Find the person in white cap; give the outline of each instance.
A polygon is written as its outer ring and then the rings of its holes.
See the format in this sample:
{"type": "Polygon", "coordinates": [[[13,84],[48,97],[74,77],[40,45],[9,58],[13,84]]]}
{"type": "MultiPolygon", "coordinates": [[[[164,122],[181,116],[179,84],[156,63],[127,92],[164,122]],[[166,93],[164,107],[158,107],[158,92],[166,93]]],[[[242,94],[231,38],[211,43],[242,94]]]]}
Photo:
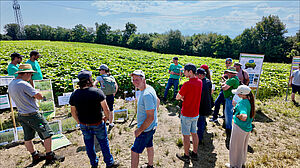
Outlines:
{"type": "Polygon", "coordinates": [[[236,89],[232,90],[232,94],[237,94],[242,100],[235,106],[234,111],[234,116],[233,118],[234,122],[233,126],[230,140],[229,155],[230,163],[226,163],[226,167],[230,167],[239,168],[245,167],[246,157],[247,157],[248,141],[250,136],[250,132],[251,132],[253,128],[252,123],[255,116],[255,102],[254,97],[249,87],[245,85],[241,85],[236,89]]]}
{"type": "MultiPolygon", "coordinates": [[[[100,83],[101,87],[101,89],[104,93],[106,96],[107,106],[108,104],[109,109],[112,113],[109,113],[113,115],[113,110],[114,101],[114,97],[118,89],[118,85],[115,79],[110,73],[108,66],[106,64],[102,64],[98,69],[100,73],[100,76],[98,76],[93,84],[93,87],[97,87],[97,84],[100,83]]],[[[108,132],[109,134],[111,130],[114,126],[113,120],[113,116],[111,116],[109,122],[109,127],[108,132]]]]}
{"type": "Polygon", "coordinates": [[[147,168],[153,168],[154,149],[153,146],[153,136],[156,130],[157,124],[158,122],[157,117],[157,113],[159,106],[160,101],[157,97],[156,92],[152,86],[146,84],[145,73],[141,70],[135,70],[131,75],[133,85],[140,90],[140,95],[138,99],[137,106],[137,129],[134,131],[135,139],[133,146],[131,148],[131,168],[137,168],[139,163],[139,156],[143,151],[146,147],[147,151],[148,159],[147,168]]]}

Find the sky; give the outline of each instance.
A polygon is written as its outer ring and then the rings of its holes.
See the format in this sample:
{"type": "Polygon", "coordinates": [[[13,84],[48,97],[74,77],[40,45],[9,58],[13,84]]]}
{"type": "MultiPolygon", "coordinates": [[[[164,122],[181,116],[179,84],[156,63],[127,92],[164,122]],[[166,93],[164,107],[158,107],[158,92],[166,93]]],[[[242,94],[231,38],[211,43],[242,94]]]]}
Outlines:
{"type": "MultiPolygon", "coordinates": [[[[180,30],[183,35],[191,35],[201,33],[207,33],[211,32],[230,36],[228,37],[234,38],[243,32],[244,29],[254,27],[257,22],[261,21],[263,16],[275,15],[279,16],[280,20],[285,24],[288,31],[285,36],[295,35],[300,28],[300,1],[296,0],[274,1],[265,0],[255,1],[250,1],[246,0],[242,1],[229,0],[225,1],[218,0],[202,1],[158,1],[142,0],[128,1],[82,0],[84,1],[72,0],[61,1],[55,0],[18,0],[21,7],[21,13],[24,25],[39,24],[45,24],[54,27],[74,28],[78,24],[82,24],[87,27],[93,27],[95,30],[95,23],[105,23],[110,26],[112,30],[120,29],[124,31],[126,22],[130,22],[136,25],[138,33],[164,33],[170,30],[180,30]]],[[[0,0],[0,33],[4,33],[4,25],[11,23],[15,23],[14,12],[12,6],[14,0],[0,0]]]]}

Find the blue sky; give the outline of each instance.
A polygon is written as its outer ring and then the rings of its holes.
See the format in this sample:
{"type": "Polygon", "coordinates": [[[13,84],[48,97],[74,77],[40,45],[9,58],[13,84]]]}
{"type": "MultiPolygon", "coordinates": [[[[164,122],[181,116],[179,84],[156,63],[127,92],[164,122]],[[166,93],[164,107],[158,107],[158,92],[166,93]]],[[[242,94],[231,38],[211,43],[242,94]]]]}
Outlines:
{"type": "MultiPolygon", "coordinates": [[[[105,23],[112,27],[112,30],[119,29],[123,30],[127,22],[134,23],[137,27],[139,33],[164,33],[171,29],[178,29],[185,35],[191,35],[195,33],[202,33],[215,32],[223,35],[227,35],[233,38],[242,33],[245,28],[249,28],[261,20],[263,16],[274,15],[278,15],[281,20],[286,26],[288,32],[285,36],[294,35],[300,28],[300,1],[295,1],[291,0],[285,1],[233,1],[235,0],[227,1],[131,1],[96,1],[92,0],[78,1],[60,1],[50,0],[46,1],[26,0],[19,0],[23,20],[25,25],[36,24],[45,24],[54,27],[60,26],[67,28],[72,28],[78,24],[82,24],[87,27],[93,27],[95,30],[95,22],[101,23],[105,23]]],[[[11,23],[15,22],[12,6],[12,0],[0,0],[0,28],[0,32],[3,33],[3,28],[5,24],[11,23]]]]}

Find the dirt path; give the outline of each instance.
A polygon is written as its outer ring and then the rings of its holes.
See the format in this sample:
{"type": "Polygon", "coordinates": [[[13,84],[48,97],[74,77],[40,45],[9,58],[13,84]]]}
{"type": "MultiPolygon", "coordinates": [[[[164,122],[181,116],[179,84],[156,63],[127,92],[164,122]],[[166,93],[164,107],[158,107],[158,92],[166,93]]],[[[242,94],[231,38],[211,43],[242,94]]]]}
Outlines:
{"type": "MultiPolygon", "coordinates": [[[[175,157],[176,153],[183,153],[183,147],[178,147],[178,140],[183,138],[180,131],[180,121],[178,117],[179,107],[169,106],[167,109],[165,105],[160,107],[158,117],[159,121],[159,125],[154,136],[154,144],[155,154],[154,161],[155,167],[172,168],[177,168],[192,167],[199,168],[222,167],[228,162],[228,151],[225,146],[225,135],[224,130],[221,125],[209,122],[207,117],[207,130],[204,136],[204,144],[199,146],[198,152],[199,154],[199,161],[185,164],[175,157]]],[[[299,129],[300,129],[299,119],[290,118],[280,114],[271,115],[272,111],[267,114],[258,113],[254,123],[256,127],[250,138],[249,144],[253,149],[255,153],[248,153],[247,167],[297,167],[300,163],[299,129]]],[[[113,157],[121,162],[121,167],[125,168],[130,167],[130,149],[134,141],[134,135],[135,125],[132,129],[128,127],[130,120],[124,124],[117,124],[108,136],[113,157]]],[[[85,149],[81,132],[80,130],[76,130],[69,133],[65,133],[66,137],[72,142],[72,145],[65,147],[54,152],[66,156],[65,161],[48,167],[75,167],[90,167],[88,158],[85,149]]],[[[31,163],[31,159],[23,144],[12,147],[0,149],[0,167],[6,168],[15,167],[26,167],[31,163]]],[[[118,100],[116,110],[121,106],[129,109],[130,115],[130,119],[133,115],[133,103],[124,104],[123,100],[118,100]]],[[[147,162],[146,150],[140,157],[140,166],[147,162]]],[[[100,149],[97,147],[96,149],[101,161],[99,167],[105,167],[100,149]]],[[[38,150],[45,151],[41,144],[38,140],[36,145],[38,150]]],[[[43,167],[44,162],[33,167],[43,167]]],[[[61,110],[60,113],[66,112],[66,110],[61,110]]],[[[222,123],[222,120],[218,120],[222,123]]]]}

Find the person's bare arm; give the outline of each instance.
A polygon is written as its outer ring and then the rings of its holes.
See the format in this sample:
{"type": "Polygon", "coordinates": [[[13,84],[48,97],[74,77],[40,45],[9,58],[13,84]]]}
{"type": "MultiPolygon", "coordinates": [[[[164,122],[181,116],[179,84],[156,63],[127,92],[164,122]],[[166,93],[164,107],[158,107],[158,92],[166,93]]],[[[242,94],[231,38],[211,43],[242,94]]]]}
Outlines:
{"type": "Polygon", "coordinates": [[[291,76],[289,81],[289,85],[291,88],[292,84],[292,81],[294,77],[292,76],[291,76]]]}
{"type": "Polygon", "coordinates": [[[145,130],[149,127],[154,120],[154,109],[150,109],[152,110],[146,110],[147,117],[143,123],[140,127],[141,128],[137,128],[134,133],[135,133],[135,137],[137,137],[145,130]]]}
{"type": "Polygon", "coordinates": [[[109,120],[109,116],[110,117],[113,115],[109,113],[113,113],[109,110],[109,108],[107,104],[106,100],[102,100],[104,101],[101,101],[101,105],[104,112],[105,117],[104,118],[105,123],[108,118],[109,120]]]}
{"type": "Polygon", "coordinates": [[[42,94],[40,93],[38,93],[32,97],[36,98],[34,99],[42,100],[43,98],[42,94]]]}
{"type": "Polygon", "coordinates": [[[115,96],[118,90],[118,85],[116,81],[115,83],[116,91],[113,95],[115,96]]]}
{"type": "Polygon", "coordinates": [[[93,87],[97,88],[97,85],[99,81],[97,80],[95,80],[93,84],[93,87]]]}
{"type": "Polygon", "coordinates": [[[225,84],[223,86],[222,84],[222,89],[225,91],[229,89],[231,87],[229,85],[225,84]]]}
{"type": "Polygon", "coordinates": [[[247,114],[242,114],[235,116],[242,121],[246,121],[247,119],[247,114]]]}
{"type": "Polygon", "coordinates": [[[176,97],[176,100],[180,100],[184,101],[184,97],[182,96],[178,93],[176,97]]]}
{"type": "Polygon", "coordinates": [[[77,111],[75,106],[71,106],[71,114],[74,119],[75,119],[78,124],[80,123],[78,117],[77,111]]]}
{"type": "Polygon", "coordinates": [[[160,100],[161,99],[157,98],[157,112],[159,110],[160,100]]]}

